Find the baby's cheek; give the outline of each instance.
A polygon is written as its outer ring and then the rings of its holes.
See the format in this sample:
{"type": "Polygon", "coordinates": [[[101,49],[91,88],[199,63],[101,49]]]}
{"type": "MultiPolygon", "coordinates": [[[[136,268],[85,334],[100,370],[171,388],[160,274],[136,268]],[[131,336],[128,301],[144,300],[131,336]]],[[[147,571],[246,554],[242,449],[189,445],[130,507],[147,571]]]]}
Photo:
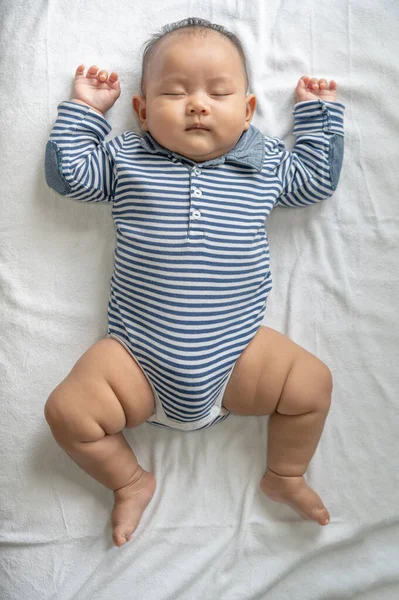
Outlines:
{"type": "Polygon", "coordinates": [[[223,107],[223,112],[229,120],[233,123],[241,120],[245,120],[246,114],[246,102],[238,102],[227,106],[223,107]]]}
{"type": "Polygon", "coordinates": [[[231,134],[234,135],[236,131],[241,130],[242,132],[246,116],[246,110],[240,105],[226,108],[222,113],[222,119],[225,125],[226,129],[230,130],[231,134]]]}
{"type": "Polygon", "coordinates": [[[162,123],[171,119],[176,111],[176,107],[173,107],[170,102],[160,100],[154,107],[149,107],[148,114],[148,118],[150,118],[153,123],[162,123]]]}

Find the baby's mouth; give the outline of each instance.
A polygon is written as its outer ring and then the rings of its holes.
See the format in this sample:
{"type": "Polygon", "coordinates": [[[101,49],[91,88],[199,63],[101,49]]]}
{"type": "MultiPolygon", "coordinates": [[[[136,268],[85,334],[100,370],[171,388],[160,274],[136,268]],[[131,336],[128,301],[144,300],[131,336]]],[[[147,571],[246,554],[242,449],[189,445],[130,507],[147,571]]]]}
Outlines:
{"type": "Polygon", "coordinates": [[[185,129],[188,131],[195,130],[200,130],[209,131],[209,129],[202,125],[195,125],[185,129]]]}

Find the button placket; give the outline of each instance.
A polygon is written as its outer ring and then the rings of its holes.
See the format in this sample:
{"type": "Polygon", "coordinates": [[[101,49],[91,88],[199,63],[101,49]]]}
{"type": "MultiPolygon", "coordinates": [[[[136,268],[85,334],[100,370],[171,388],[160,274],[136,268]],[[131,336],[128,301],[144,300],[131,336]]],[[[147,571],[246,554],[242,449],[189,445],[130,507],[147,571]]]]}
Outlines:
{"type": "MultiPolygon", "coordinates": [[[[193,219],[196,220],[200,219],[201,217],[201,211],[196,208],[195,207],[191,214],[193,219]]],[[[202,191],[198,187],[194,189],[193,194],[194,197],[198,198],[202,197],[202,191]]]]}
{"type": "Polygon", "coordinates": [[[189,235],[195,234],[195,238],[198,235],[203,235],[203,231],[198,227],[198,222],[202,216],[201,211],[199,210],[197,198],[198,199],[202,197],[202,190],[196,184],[195,177],[201,176],[201,170],[197,167],[193,167],[191,172],[194,180],[191,181],[190,192],[190,203],[189,226],[189,235]]]}

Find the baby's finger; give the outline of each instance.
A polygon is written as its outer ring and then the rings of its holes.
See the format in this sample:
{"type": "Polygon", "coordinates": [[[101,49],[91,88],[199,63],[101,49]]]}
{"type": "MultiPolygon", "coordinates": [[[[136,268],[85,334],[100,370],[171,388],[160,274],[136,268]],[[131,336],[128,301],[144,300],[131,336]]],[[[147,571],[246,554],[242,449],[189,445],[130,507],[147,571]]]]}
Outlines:
{"type": "Polygon", "coordinates": [[[333,80],[330,81],[329,89],[332,90],[336,90],[337,88],[337,83],[333,80]]]}
{"type": "Polygon", "coordinates": [[[104,82],[106,81],[108,76],[108,72],[106,70],[102,70],[97,74],[97,78],[102,82],[104,82]]]}
{"type": "Polygon", "coordinates": [[[109,81],[110,83],[114,83],[118,80],[118,76],[116,72],[111,72],[110,76],[109,77],[109,81]]]}
{"type": "Polygon", "coordinates": [[[321,90],[323,90],[327,89],[328,85],[326,80],[324,79],[320,79],[319,82],[319,86],[321,90]]]}
{"type": "Polygon", "coordinates": [[[95,77],[98,71],[98,67],[95,65],[94,65],[90,67],[87,72],[86,75],[87,78],[91,78],[95,77]]]}
{"type": "Polygon", "coordinates": [[[75,72],[75,75],[83,75],[83,73],[85,68],[86,67],[82,64],[78,66],[75,72]]]}
{"type": "Polygon", "coordinates": [[[308,87],[313,90],[314,90],[318,89],[319,85],[318,84],[318,80],[316,78],[312,78],[308,84],[308,87]]]}

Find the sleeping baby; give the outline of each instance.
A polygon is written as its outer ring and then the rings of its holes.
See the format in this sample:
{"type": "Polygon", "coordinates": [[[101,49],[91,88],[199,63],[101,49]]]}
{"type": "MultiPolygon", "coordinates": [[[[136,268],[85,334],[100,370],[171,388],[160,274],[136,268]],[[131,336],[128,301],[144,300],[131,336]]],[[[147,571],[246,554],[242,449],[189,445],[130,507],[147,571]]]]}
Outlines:
{"type": "Polygon", "coordinates": [[[45,166],[46,181],[57,193],[82,202],[110,202],[116,230],[116,243],[108,309],[108,334],[88,349],[49,396],[44,413],[56,441],[84,471],[115,493],[112,520],[114,545],[121,546],[130,539],[157,487],[154,475],[141,468],[122,431],[146,422],[162,427],[194,432],[225,420],[230,415],[269,415],[267,468],[259,487],[272,500],[289,505],[302,516],[325,526],[331,517],[318,494],[306,484],[304,475],[318,444],[331,403],[332,377],[327,365],[282,334],[262,324],[272,283],[265,221],[275,206],[302,207],[330,198],[337,186],[343,158],[343,104],[336,102],[336,82],[302,76],[295,88],[294,131],[298,139],[291,153],[278,138],[269,137],[250,124],[256,108],[256,96],[248,92],[249,84],[245,54],[238,38],[221,26],[194,17],[166,26],[148,42],[144,53],[140,94],[131,100],[143,134],[129,130],[107,141],[111,126],[104,116],[121,94],[118,74],[93,66],[76,68],[73,100],[60,102],[57,118],[46,147],[45,166]]]}

